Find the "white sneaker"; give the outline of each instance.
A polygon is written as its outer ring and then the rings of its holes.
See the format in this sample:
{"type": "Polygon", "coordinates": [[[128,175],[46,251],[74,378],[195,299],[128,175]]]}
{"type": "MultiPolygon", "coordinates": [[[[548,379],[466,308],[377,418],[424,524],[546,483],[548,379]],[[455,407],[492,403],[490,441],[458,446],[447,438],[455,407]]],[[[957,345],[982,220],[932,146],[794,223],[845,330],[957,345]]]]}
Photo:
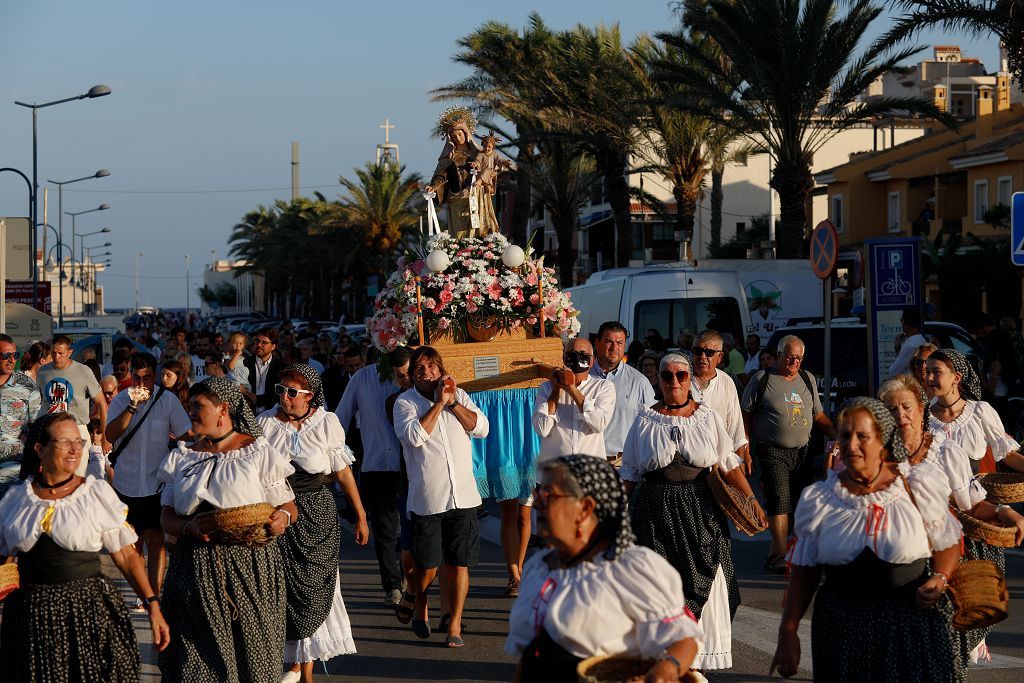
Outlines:
{"type": "Polygon", "coordinates": [[[298,683],[301,679],[301,671],[286,671],[280,679],[280,683],[298,683]]]}
{"type": "Polygon", "coordinates": [[[400,604],[402,596],[402,590],[397,588],[385,593],[385,605],[396,607],[400,604]]]}
{"type": "Polygon", "coordinates": [[[141,599],[137,599],[134,603],[129,609],[130,612],[135,613],[146,613],[147,611],[145,603],[141,599]]]}

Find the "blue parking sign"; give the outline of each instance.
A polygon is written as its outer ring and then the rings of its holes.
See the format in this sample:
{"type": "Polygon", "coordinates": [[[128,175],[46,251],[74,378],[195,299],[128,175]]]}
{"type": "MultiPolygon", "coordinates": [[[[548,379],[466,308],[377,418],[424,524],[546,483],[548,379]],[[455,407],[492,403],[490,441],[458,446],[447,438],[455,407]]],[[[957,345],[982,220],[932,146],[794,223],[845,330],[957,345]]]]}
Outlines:
{"type": "Polygon", "coordinates": [[[1011,259],[1013,264],[1019,266],[1024,266],[1024,192],[1017,192],[1012,195],[1011,208],[1011,259]]]}

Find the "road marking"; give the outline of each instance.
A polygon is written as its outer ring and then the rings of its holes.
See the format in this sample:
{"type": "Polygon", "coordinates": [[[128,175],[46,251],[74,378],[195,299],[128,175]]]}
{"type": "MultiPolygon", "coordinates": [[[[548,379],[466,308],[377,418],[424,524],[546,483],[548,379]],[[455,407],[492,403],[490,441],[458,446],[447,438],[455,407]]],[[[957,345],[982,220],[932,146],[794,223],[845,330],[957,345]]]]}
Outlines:
{"type": "MultiPolygon", "coordinates": [[[[776,651],[778,631],[781,618],[781,613],[740,605],[732,626],[732,635],[733,639],[767,654],[772,657],[776,651]]],[[[811,641],[810,620],[805,618],[797,628],[801,643],[801,652],[800,669],[807,673],[811,671],[810,645],[811,641]]]]}

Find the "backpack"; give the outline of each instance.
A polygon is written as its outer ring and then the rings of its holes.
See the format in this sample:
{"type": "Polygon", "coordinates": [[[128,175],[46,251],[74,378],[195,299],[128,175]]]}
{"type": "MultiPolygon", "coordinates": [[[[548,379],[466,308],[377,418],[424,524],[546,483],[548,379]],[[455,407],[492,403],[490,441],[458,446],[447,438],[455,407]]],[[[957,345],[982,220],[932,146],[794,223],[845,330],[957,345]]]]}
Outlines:
{"type": "MultiPolygon", "coordinates": [[[[762,375],[758,382],[757,390],[755,395],[755,399],[750,411],[751,415],[756,415],[761,407],[766,391],[770,375],[766,370],[762,375]]],[[[813,399],[817,394],[816,389],[813,385],[809,373],[801,368],[798,372],[811,395],[812,405],[812,413],[813,411],[813,399]]]]}

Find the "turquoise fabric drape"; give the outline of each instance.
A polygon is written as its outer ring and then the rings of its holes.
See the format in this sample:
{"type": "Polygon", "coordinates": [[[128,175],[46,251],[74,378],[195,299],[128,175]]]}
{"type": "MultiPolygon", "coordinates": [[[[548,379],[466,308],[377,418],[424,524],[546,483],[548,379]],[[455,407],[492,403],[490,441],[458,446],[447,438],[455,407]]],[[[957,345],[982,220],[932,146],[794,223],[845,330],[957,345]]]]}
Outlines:
{"type": "Polygon", "coordinates": [[[474,474],[481,497],[502,500],[528,497],[535,482],[535,462],[540,449],[540,440],[532,426],[531,419],[536,393],[536,388],[522,388],[475,392],[470,394],[471,398],[488,418],[490,430],[487,439],[472,439],[474,474]]]}

